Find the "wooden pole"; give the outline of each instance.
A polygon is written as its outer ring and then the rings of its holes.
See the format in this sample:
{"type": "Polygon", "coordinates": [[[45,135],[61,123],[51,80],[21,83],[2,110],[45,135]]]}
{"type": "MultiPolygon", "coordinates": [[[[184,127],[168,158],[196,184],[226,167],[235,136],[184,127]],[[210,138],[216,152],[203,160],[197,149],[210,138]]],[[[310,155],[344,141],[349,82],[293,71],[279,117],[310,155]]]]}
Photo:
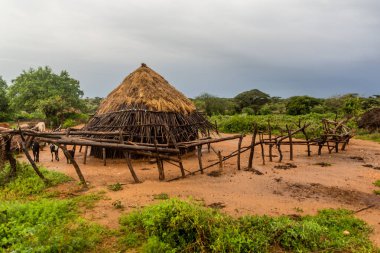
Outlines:
{"type": "MultiPolygon", "coordinates": [[[[165,180],[165,176],[164,171],[163,163],[159,156],[158,155],[158,149],[156,152],[157,156],[156,157],[157,166],[159,174],[159,179],[160,181],[165,180]]],[[[157,150],[157,143],[158,143],[156,139],[155,138],[154,142],[157,150]]]]}
{"type": "Polygon", "coordinates": [[[49,182],[40,171],[37,166],[36,164],[30,155],[28,151],[25,143],[25,139],[23,134],[21,128],[19,128],[19,134],[20,132],[22,150],[30,163],[32,166],[32,167],[38,176],[43,180],[45,184],[48,184],[49,182]]]}
{"type": "Polygon", "coordinates": [[[87,160],[88,148],[88,146],[85,146],[84,157],[83,163],[86,164],[87,160]]]}
{"type": "MultiPolygon", "coordinates": [[[[269,141],[272,142],[272,130],[269,118],[268,121],[268,127],[269,141]]],[[[272,150],[273,148],[273,144],[269,144],[269,159],[271,163],[273,160],[273,156],[272,158],[273,154],[272,150]]]]}
{"type": "Polygon", "coordinates": [[[140,181],[137,176],[132,165],[132,163],[128,152],[124,151],[123,150],[123,154],[126,160],[127,164],[132,176],[134,179],[135,183],[140,183],[140,181]]]}
{"type": "Polygon", "coordinates": [[[105,167],[107,165],[106,160],[106,149],[104,148],[102,148],[102,151],[103,163],[105,167]]]}
{"type": "Polygon", "coordinates": [[[265,165],[265,155],[264,144],[264,140],[263,133],[261,133],[260,136],[260,142],[261,152],[262,160],[262,164],[265,165]]]}
{"type": "Polygon", "coordinates": [[[178,155],[179,163],[179,169],[180,167],[182,177],[185,178],[186,174],[185,176],[185,170],[183,165],[182,160],[180,155],[178,155]]]}
{"type": "Polygon", "coordinates": [[[59,145],[59,146],[62,150],[65,155],[69,160],[72,165],[73,165],[78,176],[80,180],[80,181],[84,188],[87,188],[87,185],[84,177],[80,169],[80,168],[75,160],[67,150],[67,148],[63,145],[59,145]]]}
{"type": "Polygon", "coordinates": [[[218,155],[217,153],[219,161],[219,168],[222,169],[223,167],[223,158],[221,152],[222,151],[218,151],[218,155]]]}
{"type": "Polygon", "coordinates": [[[201,172],[201,174],[203,174],[203,170],[202,159],[202,145],[198,145],[197,147],[198,159],[199,165],[199,169],[201,172]]]}
{"type": "Polygon", "coordinates": [[[290,161],[293,161],[293,146],[292,137],[292,133],[289,127],[288,126],[287,124],[286,127],[288,134],[289,141],[290,155],[290,161]]]}
{"type": "Polygon", "coordinates": [[[255,146],[257,131],[258,131],[257,126],[257,124],[254,124],[254,129],[251,142],[250,151],[249,159],[248,164],[248,168],[251,169],[253,165],[254,155],[255,146]]]}
{"type": "Polygon", "coordinates": [[[243,135],[241,135],[240,139],[239,137],[238,148],[238,152],[237,163],[237,167],[239,171],[241,168],[241,146],[243,138],[243,135]]]}

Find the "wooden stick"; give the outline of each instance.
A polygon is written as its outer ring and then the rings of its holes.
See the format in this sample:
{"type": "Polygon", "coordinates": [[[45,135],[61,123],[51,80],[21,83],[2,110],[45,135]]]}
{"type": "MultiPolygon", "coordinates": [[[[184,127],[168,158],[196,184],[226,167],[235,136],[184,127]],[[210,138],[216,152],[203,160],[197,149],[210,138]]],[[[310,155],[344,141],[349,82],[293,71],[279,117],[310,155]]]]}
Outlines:
{"type": "Polygon", "coordinates": [[[237,167],[239,171],[241,168],[241,146],[243,138],[243,135],[241,135],[240,139],[239,137],[238,148],[238,152],[237,163],[237,167]]]}
{"type": "Polygon", "coordinates": [[[288,126],[287,124],[286,127],[288,134],[289,142],[290,154],[289,152],[290,157],[290,161],[293,161],[293,148],[292,137],[292,133],[289,127],[288,126]]]}
{"type": "Polygon", "coordinates": [[[88,146],[85,146],[84,157],[83,163],[86,164],[87,160],[88,148],[88,146]]]}
{"type": "Polygon", "coordinates": [[[262,158],[262,164],[265,165],[265,152],[263,142],[263,133],[259,136],[261,136],[260,139],[261,154],[262,158]]]}
{"type": "Polygon", "coordinates": [[[132,165],[132,163],[128,152],[127,151],[123,151],[123,154],[126,160],[127,164],[132,176],[134,179],[135,183],[141,183],[136,174],[132,165]]]}
{"type": "Polygon", "coordinates": [[[105,167],[107,165],[106,160],[106,149],[104,148],[102,148],[102,151],[103,163],[105,167]]]}
{"type": "Polygon", "coordinates": [[[197,147],[198,159],[199,165],[199,169],[201,172],[201,174],[203,174],[203,170],[202,159],[202,145],[198,145],[197,147]]]}
{"type": "Polygon", "coordinates": [[[257,126],[257,124],[255,124],[254,127],[254,131],[252,137],[250,149],[250,152],[248,164],[248,168],[252,168],[253,164],[254,156],[254,152],[256,144],[255,142],[256,140],[256,136],[258,131],[257,126]]]}
{"type": "MultiPolygon", "coordinates": [[[[268,120],[268,128],[269,140],[271,143],[272,139],[272,130],[269,118],[268,120]]],[[[273,161],[272,154],[273,144],[269,144],[269,159],[271,163],[273,161]]]]}
{"type": "Polygon", "coordinates": [[[59,145],[59,146],[62,150],[65,155],[69,160],[72,165],[73,165],[78,176],[83,187],[86,188],[88,187],[86,183],[85,179],[80,169],[80,168],[75,160],[67,150],[65,146],[63,145],[59,145]]]}
{"type": "Polygon", "coordinates": [[[21,139],[22,150],[30,163],[36,174],[43,180],[45,184],[48,184],[49,182],[40,171],[37,166],[33,159],[31,157],[28,151],[25,143],[25,139],[21,129],[19,126],[19,131],[21,139]]]}

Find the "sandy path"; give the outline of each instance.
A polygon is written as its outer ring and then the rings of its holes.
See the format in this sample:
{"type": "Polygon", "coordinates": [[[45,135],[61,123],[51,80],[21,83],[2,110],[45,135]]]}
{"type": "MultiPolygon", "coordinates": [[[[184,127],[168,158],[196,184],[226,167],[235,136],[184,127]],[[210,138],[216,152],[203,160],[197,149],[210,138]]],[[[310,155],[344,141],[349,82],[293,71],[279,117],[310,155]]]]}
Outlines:
{"type": "MultiPolygon", "coordinates": [[[[316,149],[312,149],[312,156],[308,157],[304,146],[296,146],[293,164],[298,167],[287,170],[275,169],[277,158],[271,163],[266,156],[266,165],[262,165],[260,152],[256,152],[255,156],[254,167],[265,174],[260,176],[248,171],[237,171],[236,158],[228,160],[225,164],[221,176],[215,178],[206,174],[218,170],[218,166],[208,169],[204,175],[198,174],[179,180],[171,182],[159,182],[156,164],[145,161],[133,161],[137,176],[144,182],[140,184],[133,184],[133,180],[123,160],[109,160],[105,167],[99,159],[90,157],[86,165],[82,165],[83,153],[76,152],[76,158],[86,179],[90,182],[90,192],[106,191],[106,199],[99,202],[95,208],[87,213],[87,217],[95,221],[113,228],[118,227],[118,219],[122,213],[130,212],[136,208],[154,203],[153,194],[167,193],[171,197],[185,198],[190,197],[204,201],[206,205],[219,202],[225,205],[222,211],[234,216],[239,216],[247,214],[271,215],[294,214],[315,214],[318,209],[329,208],[344,208],[352,210],[357,210],[375,204],[372,208],[358,213],[357,216],[370,224],[374,228],[373,241],[380,247],[380,197],[373,194],[375,187],[372,183],[380,178],[380,170],[364,167],[363,164],[370,164],[375,167],[380,166],[380,144],[368,141],[358,140],[352,140],[346,152],[328,154],[324,149],[321,156],[316,155],[316,149]],[[125,184],[123,190],[114,192],[107,189],[107,185],[118,182],[125,184]],[[111,203],[118,199],[126,207],[122,211],[115,209],[111,203]],[[325,167],[314,165],[318,162],[330,162],[333,166],[325,167]],[[349,158],[354,156],[362,157],[364,161],[349,158]]],[[[50,152],[42,151],[40,160],[42,164],[51,169],[63,172],[77,179],[76,175],[72,166],[66,164],[66,159],[62,159],[59,163],[50,161],[50,152]]],[[[237,148],[237,141],[230,141],[213,146],[225,155],[237,148]]],[[[165,163],[165,171],[167,179],[180,176],[179,168],[165,163]]],[[[195,156],[189,156],[185,163],[185,168],[193,171],[198,169],[198,161],[195,156]]],[[[214,153],[208,153],[205,147],[203,151],[204,166],[217,159],[214,153]]],[[[242,168],[246,167],[248,156],[248,151],[242,155],[242,168]]],[[[289,162],[289,153],[284,146],[284,163],[289,162]]],[[[249,136],[244,139],[243,145],[249,144],[249,136]]]]}

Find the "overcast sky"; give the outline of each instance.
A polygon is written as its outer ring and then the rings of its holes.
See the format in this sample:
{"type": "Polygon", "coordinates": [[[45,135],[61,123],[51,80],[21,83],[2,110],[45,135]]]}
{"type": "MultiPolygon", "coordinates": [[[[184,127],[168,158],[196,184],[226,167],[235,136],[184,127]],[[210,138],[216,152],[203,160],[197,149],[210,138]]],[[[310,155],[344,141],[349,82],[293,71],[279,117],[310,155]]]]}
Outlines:
{"type": "Polygon", "coordinates": [[[243,91],[256,88],[275,96],[309,95],[323,97],[352,92],[367,96],[380,93],[380,0],[374,0],[185,0],[27,0],[0,0],[0,74],[8,83],[25,69],[48,65],[55,71],[66,70],[79,81],[87,97],[105,96],[143,62],[162,75],[173,85],[188,96],[193,97],[205,92],[224,97],[232,97],[243,91]]]}

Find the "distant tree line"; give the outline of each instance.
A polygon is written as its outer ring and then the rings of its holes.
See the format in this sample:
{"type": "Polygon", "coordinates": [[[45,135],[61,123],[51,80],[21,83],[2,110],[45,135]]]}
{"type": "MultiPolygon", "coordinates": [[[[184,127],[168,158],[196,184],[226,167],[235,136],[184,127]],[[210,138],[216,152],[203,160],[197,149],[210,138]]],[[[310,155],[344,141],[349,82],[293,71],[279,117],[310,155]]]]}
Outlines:
{"type": "Polygon", "coordinates": [[[0,121],[7,121],[28,120],[37,119],[46,121],[50,127],[56,127],[60,125],[70,126],[79,122],[85,122],[88,118],[88,114],[94,114],[102,98],[83,98],[84,94],[80,87],[79,81],[71,77],[67,71],[62,71],[58,73],[54,73],[51,68],[46,66],[35,69],[32,68],[23,72],[13,80],[9,86],[0,75],[0,121]]]}
{"type": "MultiPolygon", "coordinates": [[[[54,73],[51,68],[46,66],[24,71],[9,84],[0,76],[0,121],[12,121],[38,119],[46,121],[51,128],[60,125],[66,127],[87,121],[90,116],[95,113],[102,99],[98,97],[92,98],[83,98],[84,94],[80,87],[79,81],[70,76],[68,72],[64,70],[58,73],[54,73]]],[[[232,115],[236,114],[259,115],[277,114],[302,115],[313,113],[331,113],[355,116],[373,107],[380,107],[380,95],[375,95],[368,97],[362,97],[355,93],[327,98],[317,98],[309,96],[295,96],[287,98],[273,97],[257,89],[253,89],[241,93],[232,98],[222,98],[206,93],[192,99],[198,110],[203,111],[208,115],[232,115]]]]}
{"type": "Polygon", "coordinates": [[[278,114],[299,115],[303,115],[311,113],[318,113],[320,114],[331,113],[356,116],[369,109],[376,107],[380,107],[380,95],[375,95],[367,97],[360,96],[359,94],[353,93],[326,98],[317,98],[309,96],[293,96],[288,98],[274,97],[259,90],[253,89],[239,94],[232,98],[222,98],[206,93],[194,98],[193,101],[198,109],[205,112],[208,116],[217,115],[232,115],[236,114],[259,115],[278,114]]]}

